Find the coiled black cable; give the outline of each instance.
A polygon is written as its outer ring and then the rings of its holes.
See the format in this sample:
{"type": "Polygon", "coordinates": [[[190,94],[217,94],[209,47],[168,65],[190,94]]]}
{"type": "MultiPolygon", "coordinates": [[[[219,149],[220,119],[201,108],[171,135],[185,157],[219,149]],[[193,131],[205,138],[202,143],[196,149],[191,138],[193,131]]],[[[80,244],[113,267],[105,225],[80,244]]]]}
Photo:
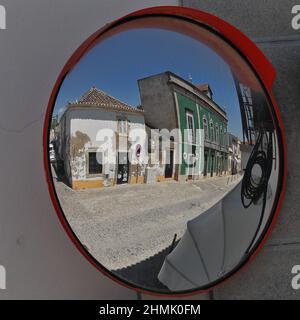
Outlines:
{"type": "Polygon", "coordinates": [[[263,195],[266,190],[267,192],[268,183],[271,173],[272,169],[273,157],[273,149],[272,138],[271,133],[260,131],[255,145],[250,155],[244,174],[241,187],[241,198],[244,208],[248,208],[252,203],[256,203],[263,195]],[[260,168],[261,173],[260,176],[253,174],[253,170],[255,167],[260,168]]]}
{"type": "Polygon", "coordinates": [[[253,202],[255,204],[262,197],[262,206],[260,218],[254,235],[248,247],[247,246],[246,254],[248,254],[254,242],[261,227],[263,220],[265,210],[268,186],[268,183],[271,175],[273,162],[273,150],[272,133],[270,132],[260,131],[255,145],[252,151],[246,166],[241,188],[241,198],[244,208],[248,208],[253,202]],[[261,173],[260,177],[256,176],[253,176],[253,170],[254,166],[259,166],[261,173]]]}

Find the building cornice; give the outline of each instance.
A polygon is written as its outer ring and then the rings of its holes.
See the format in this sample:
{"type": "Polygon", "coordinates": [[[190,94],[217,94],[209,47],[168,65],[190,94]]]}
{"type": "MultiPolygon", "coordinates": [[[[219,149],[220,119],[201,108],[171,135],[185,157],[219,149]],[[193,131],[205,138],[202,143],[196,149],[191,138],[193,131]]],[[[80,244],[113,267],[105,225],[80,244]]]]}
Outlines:
{"type": "Polygon", "coordinates": [[[121,108],[114,106],[109,106],[104,104],[102,105],[95,103],[71,103],[67,105],[67,107],[66,111],[71,110],[79,110],[77,109],[85,110],[89,110],[94,109],[92,110],[97,110],[102,109],[100,110],[110,111],[118,113],[130,113],[137,114],[143,116],[144,114],[144,110],[137,109],[133,108],[129,108],[127,109],[121,108]]]}
{"type": "Polygon", "coordinates": [[[173,73],[171,72],[167,72],[169,80],[169,82],[174,84],[186,90],[197,97],[201,100],[209,107],[221,116],[227,121],[228,121],[227,117],[227,113],[216,103],[200,91],[197,87],[185,80],[179,77],[173,73]]]}

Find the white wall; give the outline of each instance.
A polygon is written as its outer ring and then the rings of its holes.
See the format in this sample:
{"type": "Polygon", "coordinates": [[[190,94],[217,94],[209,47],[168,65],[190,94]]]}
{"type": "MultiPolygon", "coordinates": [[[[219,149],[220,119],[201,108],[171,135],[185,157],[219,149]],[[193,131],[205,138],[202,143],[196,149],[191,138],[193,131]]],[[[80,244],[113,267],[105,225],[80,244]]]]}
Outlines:
{"type": "MultiPolygon", "coordinates": [[[[99,179],[99,177],[94,178],[92,177],[87,177],[86,158],[86,151],[93,149],[93,151],[104,152],[103,174],[109,174],[112,178],[116,169],[117,157],[116,140],[117,124],[118,126],[117,117],[121,116],[121,113],[106,110],[99,108],[92,108],[84,107],[80,109],[70,109],[67,113],[67,120],[70,124],[70,136],[75,136],[77,131],[85,134],[89,137],[90,141],[86,143],[82,154],[71,160],[75,162],[76,170],[72,169],[72,180],[93,179],[99,179]],[[101,132],[107,135],[106,130],[110,130],[113,135],[112,147],[107,148],[105,140],[102,139],[101,132]],[[107,150],[112,153],[111,154],[110,158],[107,152],[107,150]]],[[[140,129],[145,131],[144,119],[143,115],[140,115],[132,113],[123,113],[128,121],[128,134],[130,137],[134,129],[140,129]]],[[[143,143],[142,150],[146,150],[145,142],[143,143]]],[[[135,145],[133,145],[133,155],[135,150],[135,145]]],[[[128,146],[123,146],[127,150],[128,146]]]]}

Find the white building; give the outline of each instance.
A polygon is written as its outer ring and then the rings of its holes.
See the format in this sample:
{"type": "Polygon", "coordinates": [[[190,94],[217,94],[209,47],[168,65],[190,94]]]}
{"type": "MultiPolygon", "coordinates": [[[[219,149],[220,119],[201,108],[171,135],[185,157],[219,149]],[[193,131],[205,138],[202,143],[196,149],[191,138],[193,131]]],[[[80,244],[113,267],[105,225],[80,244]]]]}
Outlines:
{"type": "Polygon", "coordinates": [[[242,162],[241,146],[241,142],[239,138],[230,133],[228,133],[228,143],[229,149],[228,147],[229,152],[228,159],[228,169],[229,173],[233,175],[241,172],[242,168],[241,162],[242,162]]]}
{"type": "Polygon", "coordinates": [[[70,186],[75,189],[88,188],[95,188],[117,184],[132,183],[143,183],[145,174],[145,165],[143,165],[141,160],[145,152],[147,152],[146,140],[135,142],[133,138],[137,129],[145,131],[144,114],[143,110],[129,106],[124,103],[93,87],[76,102],[68,104],[65,112],[59,122],[59,128],[58,151],[60,160],[63,162],[65,175],[70,186]]]}

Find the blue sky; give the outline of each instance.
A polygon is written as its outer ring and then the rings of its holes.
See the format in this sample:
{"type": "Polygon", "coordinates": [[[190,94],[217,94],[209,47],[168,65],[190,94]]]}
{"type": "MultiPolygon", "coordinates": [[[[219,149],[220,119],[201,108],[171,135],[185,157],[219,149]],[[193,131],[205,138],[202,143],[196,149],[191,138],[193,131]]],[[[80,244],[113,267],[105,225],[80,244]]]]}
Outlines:
{"type": "Polygon", "coordinates": [[[241,137],[241,121],[238,101],[232,76],[230,69],[222,59],[209,48],[194,39],[176,32],[150,28],[152,29],[138,29],[126,31],[113,36],[100,43],[85,55],[63,82],[55,104],[54,114],[61,113],[68,101],[74,101],[79,98],[89,89],[94,86],[128,104],[134,106],[140,105],[140,101],[137,80],[155,74],[170,70],[188,81],[189,73],[194,84],[203,83],[209,83],[214,95],[214,99],[220,106],[226,110],[228,118],[228,131],[241,137]]]}

